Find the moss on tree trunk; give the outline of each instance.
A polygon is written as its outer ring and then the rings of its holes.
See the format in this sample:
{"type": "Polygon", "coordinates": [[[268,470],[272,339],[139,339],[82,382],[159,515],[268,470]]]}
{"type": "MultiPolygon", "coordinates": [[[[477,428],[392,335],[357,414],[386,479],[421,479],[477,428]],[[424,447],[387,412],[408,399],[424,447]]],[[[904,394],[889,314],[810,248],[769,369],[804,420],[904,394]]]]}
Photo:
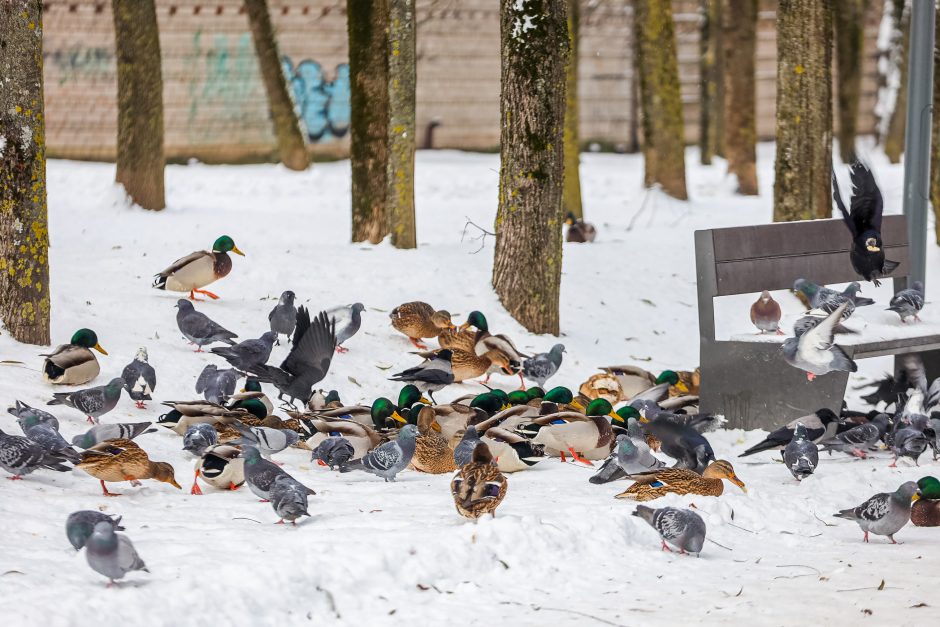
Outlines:
{"type": "Polygon", "coordinates": [[[501,158],[498,211],[495,223],[496,239],[493,269],[493,287],[507,311],[528,330],[535,333],[559,334],[559,296],[562,253],[561,205],[564,151],[563,136],[566,96],[565,66],[569,45],[565,0],[500,0],[501,44],[501,158]]]}
{"type": "Polygon", "coordinates": [[[163,90],[159,36],[154,0],[112,0],[116,47],[118,95],[118,124],[116,181],[122,184],[133,201],[144,209],[159,210],[165,207],[164,180],[164,151],[163,90]]]}
{"type": "Polygon", "coordinates": [[[907,53],[910,37],[910,11],[904,0],[892,0],[892,17],[896,26],[890,43],[889,54],[889,63],[896,64],[899,70],[900,80],[895,105],[890,117],[883,143],[884,150],[891,163],[900,163],[904,148],[907,106],[907,86],[908,80],[907,53]]]}
{"type": "Polygon", "coordinates": [[[710,165],[714,156],[723,156],[722,138],[723,130],[723,84],[721,76],[721,60],[720,37],[721,31],[720,14],[721,0],[701,0],[702,24],[700,35],[700,133],[699,137],[700,161],[703,165],[710,165]]]}
{"type": "Polygon", "coordinates": [[[855,159],[855,144],[861,87],[864,39],[865,15],[869,4],[868,0],[834,0],[835,49],[837,73],[837,103],[838,129],[837,138],[839,142],[840,156],[843,162],[850,163],[855,159]]]}
{"type": "Polygon", "coordinates": [[[934,69],[933,102],[931,157],[930,196],[935,218],[935,236],[937,245],[940,246],[940,11],[936,12],[936,36],[934,49],[934,69]]]}
{"type": "Polygon", "coordinates": [[[50,343],[49,319],[50,315],[48,252],[48,230],[45,161],[45,128],[43,98],[42,53],[42,2],[38,0],[12,0],[0,3],[0,76],[5,83],[0,90],[0,318],[12,337],[21,342],[45,345],[50,343]]]}
{"type": "Polygon", "coordinates": [[[643,134],[644,175],[645,185],[650,186],[658,183],[667,194],[680,199],[687,199],[685,175],[683,115],[678,74],[678,66],[671,0],[634,0],[634,24],[637,46],[636,65],[639,76],[643,134]]]}
{"type": "Polygon", "coordinates": [[[388,0],[347,0],[347,22],[349,46],[349,63],[351,87],[350,104],[350,147],[352,206],[352,241],[380,242],[388,232],[389,221],[387,213],[389,100],[388,95],[388,39],[387,34],[388,12],[388,0]]]}
{"type": "Polygon", "coordinates": [[[756,111],[755,56],[757,34],[758,0],[721,0],[722,29],[721,40],[724,93],[724,149],[728,164],[728,171],[736,176],[738,183],[738,193],[745,195],[758,195],[756,168],[756,111]]]}
{"type": "Polygon", "coordinates": [[[580,158],[578,91],[578,70],[579,58],[578,54],[579,20],[580,13],[579,0],[567,0],[569,43],[570,50],[566,68],[566,102],[564,132],[564,183],[562,208],[565,215],[569,212],[578,217],[583,217],[582,197],[579,168],[580,158]]]}
{"type": "Polygon", "coordinates": [[[289,91],[288,84],[279,55],[274,29],[270,18],[267,0],[245,0],[249,23],[274,129],[280,161],[289,169],[297,171],[305,170],[309,163],[304,140],[295,108],[289,91]]]}
{"type": "Polygon", "coordinates": [[[416,88],[416,43],[415,0],[388,0],[389,9],[388,93],[389,106],[388,151],[388,207],[392,243],[396,248],[416,248],[414,193],[414,175],[416,132],[415,112],[416,88]]]}
{"type": "Polygon", "coordinates": [[[777,12],[777,69],[776,148],[774,194],[774,221],[787,221],[829,217],[831,213],[830,187],[832,120],[831,70],[832,44],[832,0],[780,0],[777,12]]]}

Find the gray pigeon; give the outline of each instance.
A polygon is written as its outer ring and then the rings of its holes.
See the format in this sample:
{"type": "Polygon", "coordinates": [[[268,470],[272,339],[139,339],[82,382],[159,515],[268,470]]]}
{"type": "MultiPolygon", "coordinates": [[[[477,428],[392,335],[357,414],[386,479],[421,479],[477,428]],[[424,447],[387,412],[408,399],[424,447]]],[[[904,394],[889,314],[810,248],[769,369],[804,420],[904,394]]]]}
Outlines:
{"type": "Polygon", "coordinates": [[[270,461],[263,459],[258,448],[250,445],[244,445],[240,457],[244,458],[244,468],[245,480],[250,490],[264,502],[269,502],[270,494],[276,479],[279,475],[287,475],[286,471],[270,461]]]}
{"type": "Polygon", "coordinates": [[[892,543],[897,544],[893,536],[906,525],[910,518],[912,500],[921,493],[916,482],[909,481],[904,483],[893,493],[880,493],[873,496],[857,507],[840,511],[833,516],[855,521],[864,533],[864,542],[869,542],[869,533],[887,536],[892,543]]]}
{"type": "Polygon", "coordinates": [[[234,394],[237,382],[241,375],[234,369],[219,370],[214,364],[209,364],[204,367],[196,381],[195,389],[197,394],[202,394],[207,401],[218,404],[222,403],[234,394]]]}
{"type": "Polygon", "coordinates": [[[145,347],[140,347],[134,360],[125,367],[122,373],[122,378],[131,399],[135,401],[138,409],[146,409],[144,402],[152,399],[151,395],[156,386],[156,376],[154,368],[148,362],[148,354],[145,347]]]}
{"type": "Polygon", "coordinates": [[[178,328],[191,343],[197,345],[197,352],[203,352],[201,347],[216,342],[221,342],[235,345],[234,339],[238,336],[212,320],[203,313],[196,311],[192,303],[184,299],[180,299],[177,304],[178,311],[176,317],[178,328]]]}
{"type": "Polygon", "coordinates": [[[430,355],[419,365],[405,370],[392,376],[391,380],[415,385],[422,392],[427,392],[433,401],[433,392],[437,391],[454,382],[454,377],[451,364],[452,352],[448,349],[442,349],[430,355]]]}
{"type": "Polygon", "coordinates": [[[52,426],[55,430],[59,430],[59,421],[53,414],[30,406],[22,402],[17,400],[14,407],[8,408],[8,413],[16,417],[19,420],[28,417],[36,417],[38,421],[52,426]]]}
{"type": "Polygon", "coordinates": [[[924,453],[928,446],[927,438],[924,434],[923,430],[910,426],[904,426],[895,431],[891,443],[891,449],[895,457],[894,461],[889,467],[896,467],[897,461],[902,457],[907,457],[913,460],[915,464],[919,466],[918,459],[924,453]]]}
{"type": "MultiPolygon", "coordinates": [[[[809,330],[814,328],[825,320],[826,316],[808,315],[804,315],[794,322],[793,329],[795,337],[799,337],[809,330]]],[[[837,322],[833,329],[833,334],[856,334],[857,332],[837,322]]]]}
{"type": "Polygon", "coordinates": [[[100,417],[114,409],[121,395],[121,391],[124,387],[124,380],[120,378],[114,378],[108,384],[66,393],[53,393],[54,399],[46,404],[51,405],[66,405],[84,413],[87,417],[89,423],[97,424],[100,417]]]}
{"type": "Polygon", "coordinates": [[[109,579],[111,585],[125,576],[129,572],[139,570],[149,572],[130,540],[127,536],[115,532],[113,521],[102,521],[95,524],[93,533],[87,540],[85,547],[87,562],[92,569],[109,579]]]}
{"type": "Polygon", "coordinates": [[[66,460],[60,455],[48,452],[39,445],[24,437],[6,434],[0,429],[0,467],[12,475],[12,479],[17,480],[39,468],[44,468],[62,472],[66,472],[71,469],[63,464],[66,460]]]}
{"type": "Polygon", "coordinates": [[[277,524],[282,524],[286,521],[290,521],[292,525],[296,525],[296,519],[302,516],[309,516],[308,509],[308,495],[311,491],[306,487],[288,474],[281,474],[276,477],[270,492],[270,501],[275,512],[280,518],[277,524]]]}
{"type": "Polygon", "coordinates": [[[611,454],[604,462],[599,470],[588,481],[593,484],[602,484],[624,478],[629,474],[640,474],[658,469],[666,465],[662,461],[653,456],[649,447],[642,438],[633,439],[627,433],[618,435],[611,454]]]}
{"type": "Polygon", "coordinates": [[[476,427],[470,424],[466,429],[464,434],[454,450],[454,461],[458,469],[472,461],[473,452],[480,441],[480,436],[476,427]]]}
{"type": "Polygon", "coordinates": [[[270,330],[276,334],[276,344],[280,344],[278,336],[282,334],[286,335],[289,342],[294,331],[296,323],[297,310],[294,305],[295,293],[289,290],[283,292],[280,297],[279,302],[272,310],[269,314],[270,330]]]}
{"type": "Polygon", "coordinates": [[[890,301],[888,310],[896,312],[900,317],[902,323],[907,321],[908,318],[913,318],[917,321],[921,321],[918,315],[924,306],[924,288],[923,283],[919,281],[914,281],[910,288],[901,290],[894,295],[890,301]]]}
{"type": "Polygon", "coordinates": [[[842,348],[833,343],[834,327],[848,306],[848,302],[843,302],[822,322],[798,337],[787,338],[782,345],[781,350],[787,363],[806,372],[808,380],[812,381],[816,376],[823,375],[833,371],[857,372],[857,365],[845,352],[842,348]]]}
{"type": "Polygon", "coordinates": [[[269,457],[274,454],[280,452],[299,441],[299,435],[296,431],[289,429],[278,429],[260,426],[249,427],[236,420],[232,425],[239,431],[242,437],[238,440],[233,441],[232,444],[247,444],[257,447],[264,457],[269,457]]]}
{"type": "Polygon", "coordinates": [[[347,462],[354,456],[354,448],[350,441],[344,437],[340,436],[333,436],[325,439],[314,449],[311,457],[311,461],[316,460],[322,465],[328,466],[331,470],[338,469],[342,470],[347,462]]]}
{"type": "Polygon", "coordinates": [[[336,329],[336,351],[342,353],[349,351],[341,345],[354,336],[359,330],[361,326],[361,314],[365,306],[361,303],[355,303],[350,305],[335,308],[327,311],[327,316],[335,321],[336,329]]]}
{"type": "Polygon", "coordinates": [[[260,338],[246,340],[230,347],[217,347],[210,349],[211,353],[221,356],[232,366],[242,372],[253,371],[257,366],[266,364],[270,357],[277,334],[272,331],[267,331],[260,338]]]}
{"type": "Polygon", "coordinates": [[[120,526],[122,516],[114,517],[95,510],[82,510],[71,513],[66,522],[66,532],[68,540],[77,551],[84,547],[87,541],[93,533],[96,524],[100,522],[110,523],[115,531],[123,531],[124,527],[120,526]]]}
{"type": "Polygon", "coordinates": [[[416,445],[417,427],[411,424],[406,424],[400,429],[397,440],[387,442],[377,447],[358,460],[354,460],[347,465],[345,471],[361,470],[383,478],[386,482],[395,481],[396,475],[408,466],[414,454],[416,445]]]}
{"type": "Polygon", "coordinates": [[[818,464],[818,449],[815,443],[807,439],[807,429],[802,423],[798,423],[795,428],[793,437],[782,453],[783,459],[785,464],[795,479],[801,481],[814,472],[818,464]]]}
{"type": "Polygon", "coordinates": [[[852,428],[837,434],[832,438],[820,442],[821,450],[830,452],[835,451],[844,452],[863,459],[867,457],[866,451],[877,444],[881,435],[878,425],[872,421],[852,428]]]}
{"type": "Polygon", "coordinates": [[[18,423],[26,438],[39,445],[47,452],[61,456],[74,464],[78,463],[81,457],[61,435],[57,429],[49,422],[42,422],[38,416],[30,415],[18,419],[18,423]]]}
{"type": "Polygon", "coordinates": [[[659,533],[662,541],[662,550],[673,552],[669,545],[678,549],[680,554],[694,554],[698,557],[705,541],[706,529],[704,521],[700,516],[691,510],[668,507],[655,509],[639,504],[633,515],[643,519],[659,533]]]}
{"type": "Polygon", "coordinates": [[[555,344],[548,353],[539,353],[523,361],[522,368],[522,374],[528,380],[536,382],[538,386],[544,388],[546,381],[556,373],[562,362],[562,354],[566,352],[563,344],[555,344]]]}
{"type": "Polygon", "coordinates": [[[199,423],[189,426],[183,437],[183,450],[197,457],[201,457],[209,447],[216,445],[218,442],[218,433],[213,425],[209,423],[199,423]]]}
{"type": "Polygon", "coordinates": [[[153,432],[157,429],[148,429],[152,423],[150,422],[140,422],[138,423],[122,423],[98,425],[91,428],[83,434],[73,437],[72,444],[81,448],[86,449],[90,448],[104,441],[114,439],[125,439],[132,440],[143,433],[153,432]]]}
{"type": "Polygon", "coordinates": [[[850,318],[856,307],[874,304],[873,300],[856,296],[861,287],[858,282],[851,283],[841,292],[822,286],[802,278],[796,280],[793,287],[793,292],[798,292],[804,296],[812,309],[819,309],[829,314],[843,304],[847,306],[840,315],[842,320],[850,318]]]}

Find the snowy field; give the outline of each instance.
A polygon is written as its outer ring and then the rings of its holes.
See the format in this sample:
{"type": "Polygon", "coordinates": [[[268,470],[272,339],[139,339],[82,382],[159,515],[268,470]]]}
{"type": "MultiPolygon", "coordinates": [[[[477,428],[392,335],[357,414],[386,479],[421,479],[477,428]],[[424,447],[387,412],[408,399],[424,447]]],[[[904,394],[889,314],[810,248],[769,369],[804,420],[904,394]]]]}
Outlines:
{"type": "MultiPolygon", "coordinates": [[[[162,430],[138,439],[154,460],[172,462],[183,491],[149,480],[140,488],[112,485],[123,497],[105,499],[96,480],[84,474],[38,471],[22,481],[0,481],[0,613],[4,625],[394,625],[672,625],[696,623],[921,625],[940,620],[938,530],[905,526],[895,547],[879,536],[866,546],[857,525],[830,515],[904,482],[940,472],[940,465],[923,456],[923,467],[890,468],[887,453],[865,461],[825,455],[816,474],[799,485],[770,452],[741,460],[736,455],[764,437],[762,432],[721,431],[708,436],[719,458],[730,459],[749,488],[747,495],[728,483],[723,497],[666,497],[655,505],[697,506],[709,529],[701,559],[662,553],[654,530],[632,515],[633,503],[612,498],[627,484],[589,485],[590,469],[549,460],[509,477],[509,491],[495,518],[472,524],[456,514],[449,491],[450,476],[404,472],[393,485],[364,473],[338,475],[310,463],[308,453],[293,448],[278,456],[289,472],[317,491],[302,526],[275,526],[276,514],[247,490],[189,495],[193,461],[182,454],[180,436],[162,430]],[[134,573],[112,590],[70,546],[64,534],[65,517],[80,508],[124,515],[123,524],[152,573],[134,573]]],[[[388,375],[417,362],[408,341],[388,325],[387,312],[400,303],[419,299],[464,315],[476,308],[486,313],[491,331],[510,334],[522,350],[548,350],[556,338],[527,334],[505,313],[490,288],[493,240],[461,239],[467,218],[490,229],[497,203],[498,156],[441,151],[419,153],[417,173],[418,251],[397,251],[391,245],[349,245],[349,163],[318,164],[303,174],[272,166],[168,166],[168,210],[155,214],[128,207],[113,182],[113,165],[51,161],[48,168],[54,343],[63,343],[80,327],[92,327],[111,356],[101,358],[100,384],[119,374],[139,346],[147,346],[158,376],[155,400],[194,398],[194,380],[206,363],[223,363],[209,354],[194,354],[175,327],[176,295],[150,289],[152,276],[174,260],[228,233],[248,257],[235,257],[232,275],[210,287],[222,300],[196,306],[245,339],[267,331],[267,313],[285,288],[314,310],[355,301],[366,303],[363,330],[335,360],[322,388],[337,388],[348,405],[398,394],[388,375]]],[[[694,229],[768,222],[771,218],[773,145],[759,146],[760,198],[736,198],[722,163],[702,168],[693,149],[687,155],[690,203],[643,192],[640,156],[584,154],[582,172],[586,211],[600,232],[593,245],[565,245],[561,312],[566,361],[552,383],[576,387],[600,365],[632,362],[652,370],[695,368],[698,352],[693,239],[694,229]]],[[[40,378],[41,348],[15,344],[5,333],[0,339],[0,359],[25,363],[0,365],[0,402],[43,406],[54,390],[40,378]]],[[[901,212],[902,170],[871,154],[889,213],[901,212]]],[[[927,317],[940,321],[940,249],[930,246],[927,317]]],[[[153,420],[162,412],[158,401],[139,411],[126,396],[102,422],[153,420]]],[[[746,302],[721,308],[723,334],[750,332],[746,302]]],[[[66,439],[87,429],[82,414],[56,407],[66,439]]],[[[880,375],[891,364],[870,359],[852,384],[880,375]]],[[[439,402],[483,388],[472,382],[441,391],[439,402]]],[[[864,285],[864,294],[885,302],[889,292],[864,285]]],[[[0,428],[19,434],[14,418],[3,413],[0,428]]],[[[779,297],[788,315],[800,308],[795,298],[779,297]]],[[[270,361],[279,364],[287,349],[281,345],[270,361]]],[[[507,390],[518,380],[496,377],[507,390]]]]}

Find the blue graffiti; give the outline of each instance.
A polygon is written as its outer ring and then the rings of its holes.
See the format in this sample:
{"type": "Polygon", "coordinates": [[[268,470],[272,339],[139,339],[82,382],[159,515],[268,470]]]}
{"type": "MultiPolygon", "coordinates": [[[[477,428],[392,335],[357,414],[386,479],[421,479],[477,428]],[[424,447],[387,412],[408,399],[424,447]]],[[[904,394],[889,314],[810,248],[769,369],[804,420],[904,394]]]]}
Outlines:
{"type": "Polygon", "coordinates": [[[344,137],[348,131],[350,123],[350,82],[349,67],[347,63],[337,65],[335,78],[331,81],[327,79],[321,65],[315,61],[307,59],[300,62],[295,69],[290,58],[283,55],[282,62],[285,73],[290,82],[299,117],[303,123],[310,141],[315,142],[325,142],[344,137]]]}

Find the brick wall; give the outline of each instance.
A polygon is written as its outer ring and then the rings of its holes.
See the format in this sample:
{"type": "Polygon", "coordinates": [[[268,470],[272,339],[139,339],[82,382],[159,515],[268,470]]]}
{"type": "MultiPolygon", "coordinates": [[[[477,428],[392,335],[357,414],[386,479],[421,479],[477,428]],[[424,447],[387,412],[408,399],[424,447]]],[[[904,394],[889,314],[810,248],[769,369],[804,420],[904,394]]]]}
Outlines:
{"type": "MultiPolygon", "coordinates": [[[[156,0],[163,64],[167,156],[174,159],[197,158],[210,161],[251,160],[271,156],[273,139],[264,94],[242,0],[156,0]]],[[[498,0],[418,0],[418,67],[417,112],[420,143],[434,120],[434,147],[496,149],[499,139],[499,82],[500,78],[498,0]]],[[[86,159],[113,159],[115,154],[116,96],[113,26],[109,0],[46,0],[44,18],[47,143],[50,155],[86,159]]],[[[313,153],[325,156],[344,156],[348,150],[349,90],[344,0],[268,0],[278,40],[313,153]]],[[[622,149],[629,147],[636,132],[631,54],[632,36],[630,0],[582,0],[580,89],[582,139],[622,149]]],[[[699,108],[699,1],[674,0],[687,142],[697,141],[699,108]]],[[[758,134],[762,139],[774,136],[775,0],[762,0],[757,61],[758,134]]],[[[865,52],[866,59],[860,132],[872,132],[876,84],[875,43],[882,2],[872,2],[865,52]]]]}

